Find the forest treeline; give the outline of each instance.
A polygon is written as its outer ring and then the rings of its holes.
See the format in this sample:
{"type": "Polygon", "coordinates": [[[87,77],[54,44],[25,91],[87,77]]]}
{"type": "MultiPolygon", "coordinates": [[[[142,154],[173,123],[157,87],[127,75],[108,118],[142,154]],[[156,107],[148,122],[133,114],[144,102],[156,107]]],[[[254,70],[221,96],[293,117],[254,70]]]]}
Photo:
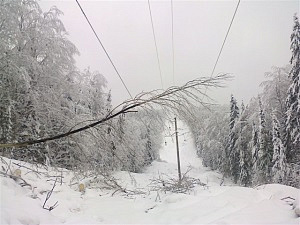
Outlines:
{"type": "MultiPolygon", "coordinates": [[[[98,72],[88,69],[81,71],[76,66],[74,57],[79,54],[75,45],[68,40],[67,33],[59,17],[63,13],[55,7],[43,13],[36,0],[5,0],[0,2],[0,143],[16,143],[54,136],[90,124],[107,116],[113,110],[111,94],[104,76],[98,72]]],[[[225,177],[232,177],[235,182],[245,186],[250,186],[272,182],[276,182],[299,187],[300,151],[300,84],[299,74],[300,50],[300,28],[297,16],[295,16],[291,44],[292,56],[290,65],[283,67],[274,67],[271,72],[266,73],[267,80],[262,83],[263,92],[257,97],[253,98],[247,106],[238,103],[233,95],[230,100],[230,106],[196,107],[185,105],[176,98],[171,98],[167,101],[177,104],[173,109],[181,112],[181,118],[189,125],[195,140],[198,155],[203,158],[204,165],[221,171],[225,177]]],[[[94,170],[107,172],[120,169],[135,172],[141,172],[143,168],[159,157],[159,150],[163,142],[164,118],[167,114],[153,107],[150,111],[140,107],[117,117],[102,124],[64,138],[20,148],[0,148],[1,156],[37,163],[85,171],[94,170]]],[[[196,96],[190,92],[186,92],[194,101],[196,96]]],[[[186,100],[180,92],[181,100],[186,100]]],[[[173,88],[168,91],[173,93],[173,88]]]]}
{"type": "MultiPolygon", "coordinates": [[[[68,40],[67,33],[63,24],[59,17],[63,13],[54,6],[48,12],[43,12],[36,0],[5,0],[0,2],[0,139],[0,143],[14,143],[54,136],[101,119],[106,116],[112,109],[112,96],[106,85],[105,77],[96,71],[85,70],[81,71],[76,67],[74,57],[79,54],[74,44],[68,40]]],[[[140,171],[158,157],[158,151],[163,140],[162,136],[163,124],[158,110],[147,112],[140,109],[136,112],[122,114],[117,118],[98,126],[59,140],[20,148],[4,148],[0,150],[2,156],[30,162],[81,170],[92,169],[102,171],[109,171],[120,169],[136,172],[140,171]]]]}
{"type": "Polygon", "coordinates": [[[212,168],[221,171],[225,177],[229,177],[233,178],[234,182],[246,186],[252,186],[274,182],[299,187],[300,185],[300,80],[299,76],[300,64],[300,27],[297,15],[295,15],[293,30],[291,37],[291,46],[292,56],[289,65],[282,67],[274,67],[271,72],[265,74],[267,80],[261,83],[262,93],[252,99],[246,107],[242,101],[239,105],[235,97],[231,95],[230,106],[218,106],[207,108],[201,107],[193,109],[194,118],[184,117],[184,120],[188,123],[194,137],[197,148],[198,155],[203,158],[203,164],[212,168]]]}

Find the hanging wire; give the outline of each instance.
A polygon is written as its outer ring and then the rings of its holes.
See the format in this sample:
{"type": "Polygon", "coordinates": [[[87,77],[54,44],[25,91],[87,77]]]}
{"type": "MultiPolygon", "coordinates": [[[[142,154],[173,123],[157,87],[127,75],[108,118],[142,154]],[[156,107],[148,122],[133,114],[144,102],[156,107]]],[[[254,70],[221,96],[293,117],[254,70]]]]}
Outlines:
{"type": "Polygon", "coordinates": [[[161,68],[159,57],[157,44],[155,32],[153,20],[151,9],[150,2],[150,0],[148,0],[148,6],[151,20],[152,28],[153,36],[155,45],[157,60],[159,69],[160,77],[160,78],[162,89],[164,89],[163,86],[163,82],[161,68]]]}
{"type": "Polygon", "coordinates": [[[122,83],[128,93],[131,98],[133,98],[128,88],[125,83],[116,67],[108,53],[100,39],[92,25],[83,9],[78,1],[79,0],[76,0],[77,3],[81,11],[88,23],[92,30],[98,41],[105,53],[113,67],[122,83]]]}
{"type": "Polygon", "coordinates": [[[174,23],[173,8],[173,0],[171,0],[171,9],[172,25],[172,54],[173,70],[173,85],[175,85],[175,70],[174,57],[175,53],[174,55],[174,23]]]}
{"type": "Polygon", "coordinates": [[[221,48],[218,55],[217,59],[215,63],[210,77],[214,76],[213,75],[219,60],[220,56],[222,52],[226,41],[232,25],[238,9],[240,2],[240,0],[238,2],[235,10],[231,21],[228,29],[224,40],[221,48]]]}

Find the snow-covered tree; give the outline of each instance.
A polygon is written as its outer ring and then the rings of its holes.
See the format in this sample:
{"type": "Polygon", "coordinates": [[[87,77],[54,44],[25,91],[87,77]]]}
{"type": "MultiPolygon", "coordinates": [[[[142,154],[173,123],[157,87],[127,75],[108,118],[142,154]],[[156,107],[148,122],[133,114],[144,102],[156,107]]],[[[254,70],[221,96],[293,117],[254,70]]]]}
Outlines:
{"type": "Polygon", "coordinates": [[[259,169],[258,162],[259,164],[258,158],[259,146],[258,133],[258,129],[255,123],[253,121],[252,128],[252,138],[250,143],[249,144],[251,148],[252,154],[252,161],[251,159],[252,165],[252,179],[254,183],[258,180],[259,169]]]}
{"type": "Polygon", "coordinates": [[[228,150],[229,164],[229,169],[230,173],[233,177],[235,184],[238,180],[239,176],[239,154],[240,154],[236,146],[236,142],[238,138],[238,131],[236,128],[239,116],[239,109],[237,105],[236,99],[231,94],[230,109],[230,118],[229,129],[230,127],[229,136],[228,150]]]}
{"type": "Polygon", "coordinates": [[[273,67],[270,72],[265,73],[266,80],[261,83],[260,86],[263,87],[263,92],[261,95],[262,100],[265,104],[266,114],[271,115],[274,108],[277,117],[280,123],[280,130],[284,131],[286,114],[286,106],[285,102],[287,98],[287,91],[291,83],[290,79],[288,77],[289,72],[291,68],[290,65],[283,67],[273,67]]]}
{"type": "MultiPolygon", "coordinates": [[[[3,113],[10,116],[1,115],[1,120],[6,120],[5,125],[11,121],[10,137],[11,141],[26,141],[28,138],[35,139],[56,133],[66,126],[67,119],[70,115],[68,108],[63,106],[70,101],[68,97],[72,87],[70,80],[75,69],[74,64],[74,56],[77,52],[76,48],[70,41],[66,39],[66,32],[64,27],[58,17],[62,13],[54,7],[44,14],[35,0],[22,1],[20,0],[13,1],[3,0],[0,5],[0,22],[1,26],[0,37],[0,59],[1,97],[1,107],[5,108],[5,111],[10,110],[11,114],[3,113]]],[[[26,149],[10,150],[13,157],[24,158],[30,158],[35,161],[44,161],[46,153],[43,147],[37,148],[33,145],[30,152],[26,149]]],[[[58,148],[64,149],[63,142],[58,148]]]]}
{"type": "Polygon", "coordinates": [[[286,117],[287,117],[286,125],[287,141],[286,139],[287,154],[287,158],[288,162],[298,162],[300,159],[300,100],[299,102],[300,96],[300,77],[299,73],[300,69],[300,27],[299,20],[297,14],[294,17],[294,23],[293,32],[291,35],[291,46],[292,56],[290,62],[292,67],[289,76],[291,78],[292,82],[288,90],[288,96],[286,101],[287,109],[286,117]]]}
{"type": "Polygon", "coordinates": [[[241,114],[237,125],[238,137],[236,144],[237,151],[239,152],[239,169],[240,167],[239,176],[239,183],[244,186],[249,186],[251,183],[251,174],[252,170],[251,159],[251,152],[249,143],[251,142],[251,127],[249,126],[248,117],[249,111],[246,107],[245,109],[243,102],[241,105],[241,114]]]}
{"type": "MultiPolygon", "coordinates": [[[[0,143],[20,142],[29,140],[43,138],[67,132],[88,124],[92,121],[100,120],[112,113],[111,93],[106,93],[106,78],[97,71],[93,72],[88,69],[82,72],[76,68],[74,57],[78,52],[75,46],[68,40],[65,28],[59,17],[63,13],[55,7],[46,12],[42,11],[36,0],[3,0],[0,4],[0,143]]],[[[124,169],[137,172],[154,160],[158,158],[158,150],[162,142],[161,134],[163,121],[159,122],[160,113],[153,109],[151,113],[139,112],[139,116],[145,119],[145,123],[135,115],[128,115],[126,119],[124,114],[99,126],[88,129],[72,135],[67,138],[61,138],[54,141],[17,149],[12,148],[1,151],[1,155],[7,156],[27,161],[32,161],[54,166],[59,166],[72,169],[108,172],[115,169],[124,169]]]]}
{"type": "Polygon", "coordinates": [[[222,172],[228,171],[226,169],[228,165],[228,157],[224,154],[226,154],[225,149],[228,142],[229,124],[229,115],[225,112],[228,110],[228,106],[215,105],[208,108],[199,106],[188,110],[193,114],[193,117],[187,115],[182,118],[186,123],[189,127],[194,137],[197,155],[202,158],[202,164],[207,167],[209,167],[214,170],[218,169],[222,172]]]}
{"type": "Polygon", "coordinates": [[[242,100],[241,107],[240,106],[241,110],[240,114],[242,115],[245,111],[245,109],[246,109],[243,101],[242,100]]]}
{"type": "Polygon", "coordinates": [[[272,123],[273,127],[272,132],[273,152],[273,157],[272,164],[273,162],[272,173],[272,178],[274,182],[283,183],[285,182],[287,172],[286,157],[286,152],[281,138],[280,131],[279,122],[276,116],[275,111],[272,116],[272,123]]]}
{"type": "Polygon", "coordinates": [[[163,128],[162,124],[159,119],[160,115],[159,111],[145,112],[147,111],[140,110],[139,112],[127,114],[125,118],[122,118],[121,126],[124,131],[121,138],[117,144],[117,148],[118,150],[117,154],[118,158],[122,160],[121,168],[133,172],[141,172],[144,167],[150,164],[153,160],[158,159],[159,155],[158,152],[163,142],[162,135],[163,128]]]}
{"type": "Polygon", "coordinates": [[[229,124],[230,130],[233,130],[234,126],[235,126],[237,121],[239,117],[239,109],[237,105],[237,102],[233,95],[231,95],[230,108],[230,122],[229,124]]]}
{"type": "Polygon", "coordinates": [[[255,172],[259,173],[254,176],[258,179],[254,182],[259,184],[268,182],[270,179],[270,169],[272,165],[271,166],[273,152],[272,149],[272,145],[270,133],[266,125],[266,120],[264,111],[261,100],[259,97],[259,117],[258,138],[258,146],[259,144],[257,163],[257,171],[255,172]]]}

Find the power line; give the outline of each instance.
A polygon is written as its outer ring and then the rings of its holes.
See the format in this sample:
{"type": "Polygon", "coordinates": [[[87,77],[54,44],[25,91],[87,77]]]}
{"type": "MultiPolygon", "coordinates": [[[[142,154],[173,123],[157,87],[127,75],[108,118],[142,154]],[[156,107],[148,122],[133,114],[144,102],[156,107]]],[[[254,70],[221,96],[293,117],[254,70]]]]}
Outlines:
{"type": "Polygon", "coordinates": [[[175,69],[174,62],[174,26],[173,11],[173,0],[171,0],[171,7],[172,23],[172,52],[173,60],[172,58],[173,64],[173,85],[175,85],[175,77],[174,73],[175,75],[175,71],[174,67],[175,69]]]}
{"type": "Polygon", "coordinates": [[[108,53],[105,48],[96,32],[93,27],[91,23],[88,18],[83,9],[78,1],[79,0],[76,0],[77,3],[81,11],[88,23],[97,39],[100,44],[106,55],[110,61],[113,67],[120,79],[123,85],[127,91],[130,97],[133,98],[129,90],[126,85],[117,69],[108,53]]]}
{"type": "Polygon", "coordinates": [[[232,25],[236,14],[240,3],[240,0],[239,0],[237,4],[236,8],[231,21],[228,29],[224,40],[222,46],[220,50],[216,61],[214,66],[210,77],[212,77],[216,68],[218,62],[224,46],[226,41],[232,25]]]}
{"type": "Polygon", "coordinates": [[[151,20],[152,28],[153,35],[155,44],[156,52],[156,53],[158,64],[160,74],[160,78],[162,89],[164,89],[163,86],[162,74],[161,69],[159,57],[158,53],[158,49],[156,39],[155,33],[153,20],[152,15],[150,3],[150,0],[148,0],[149,11],[151,20]]]}
{"type": "MultiPolygon", "coordinates": [[[[91,23],[85,13],[83,9],[78,1],[79,0],[76,0],[77,3],[80,9],[88,23],[96,37],[102,48],[106,54],[110,61],[112,65],[120,79],[123,85],[127,91],[130,97],[133,99],[133,97],[130,92],[126,85],[117,69],[108,53],[105,48],[96,32],[93,27],[91,23]]],[[[140,117],[139,115],[139,118],[144,125],[145,125],[145,123],[140,117]]]]}

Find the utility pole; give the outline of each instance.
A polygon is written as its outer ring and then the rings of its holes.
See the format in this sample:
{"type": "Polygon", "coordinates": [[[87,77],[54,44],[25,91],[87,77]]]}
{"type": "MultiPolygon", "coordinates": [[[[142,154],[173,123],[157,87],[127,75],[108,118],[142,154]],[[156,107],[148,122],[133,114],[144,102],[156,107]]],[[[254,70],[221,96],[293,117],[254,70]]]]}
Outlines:
{"type": "Polygon", "coordinates": [[[178,138],[177,123],[176,116],[175,119],[175,130],[176,140],[177,156],[178,169],[179,183],[181,182],[181,175],[180,160],[179,151],[178,138]]]}

